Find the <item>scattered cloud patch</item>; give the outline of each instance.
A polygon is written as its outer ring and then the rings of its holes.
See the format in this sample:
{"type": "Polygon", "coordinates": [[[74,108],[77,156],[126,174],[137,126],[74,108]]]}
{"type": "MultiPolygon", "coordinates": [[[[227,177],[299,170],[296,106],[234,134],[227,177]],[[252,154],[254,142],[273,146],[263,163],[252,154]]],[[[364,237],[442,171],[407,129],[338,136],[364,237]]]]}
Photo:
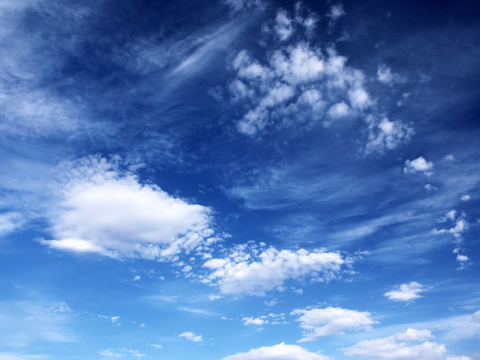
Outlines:
{"type": "Polygon", "coordinates": [[[337,278],[344,261],[339,253],[320,250],[309,251],[302,249],[296,251],[286,250],[278,250],[272,247],[266,250],[252,251],[257,249],[251,245],[236,245],[225,258],[214,258],[207,261],[202,267],[210,269],[214,272],[202,278],[202,282],[218,287],[222,293],[236,295],[249,295],[264,296],[266,292],[276,289],[281,291],[285,282],[290,279],[301,279],[310,278],[315,281],[326,281],[337,278]]]}
{"type": "Polygon", "coordinates": [[[389,300],[406,302],[410,302],[423,297],[419,294],[427,290],[424,286],[416,282],[412,282],[407,284],[402,284],[395,287],[395,289],[384,294],[389,300]]]}
{"type": "Polygon", "coordinates": [[[464,195],[461,197],[461,201],[470,201],[471,197],[470,195],[464,195]]]}
{"type": "Polygon", "coordinates": [[[269,347],[266,346],[255,349],[253,349],[246,353],[240,353],[235,355],[231,355],[224,358],[221,360],[329,360],[329,357],[317,353],[313,353],[297,345],[286,345],[282,343],[277,345],[269,347]]]}
{"type": "Polygon", "coordinates": [[[243,324],[246,325],[262,325],[268,323],[269,323],[266,316],[262,316],[258,318],[248,317],[246,317],[242,318],[243,324]]]}
{"type": "Polygon", "coordinates": [[[367,330],[371,329],[371,325],[378,323],[370,318],[371,313],[332,307],[328,307],[323,309],[302,310],[298,309],[291,312],[291,315],[299,315],[299,319],[295,320],[301,322],[300,326],[304,331],[304,337],[297,342],[306,342],[318,340],[320,337],[337,334],[342,334],[347,330],[367,330]]]}
{"type": "Polygon", "coordinates": [[[194,333],[190,332],[185,332],[181,334],[180,333],[179,337],[183,337],[188,340],[195,342],[202,342],[203,340],[201,335],[195,335],[194,333]]]}

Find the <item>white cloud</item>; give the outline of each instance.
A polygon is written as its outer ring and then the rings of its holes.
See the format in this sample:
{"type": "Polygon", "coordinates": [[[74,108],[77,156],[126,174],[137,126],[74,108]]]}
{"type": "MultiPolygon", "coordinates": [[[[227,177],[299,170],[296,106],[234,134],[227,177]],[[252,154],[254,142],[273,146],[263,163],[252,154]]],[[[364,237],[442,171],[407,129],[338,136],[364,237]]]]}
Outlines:
{"type": "Polygon", "coordinates": [[[440,234],[451,233],[455,238],[457,243],[462,242],[462,234],[469,228],[469,224],[465,217],[466,216],[463,212],[458,218],[455,210],[450,210],[446,215],[436,220],[440,223],[444,223],[449,221],[453,223],[450,229],[441,229],[439,230],[435,229],[431,232],[436,235],[440,234]]]}
{"type": "Polygon", "coordinates": [[[444,161],[454,161],[455,159],[455,157],[453,155],[449,154],[450,155],[447,155],[444,157],[444,161]]]}
{"type": "Polygon", "coordinates": [[[398,120],[394,121],[389,121],[386,117],[379,121],[374,116],[366,116],[366,122],[368,126],[368,142],[366,146],[365,153],[368,154],[376,151],[381,153],[385,150],[392,150],[409,141],[415,132],[411,126],[398,120]]]}
{"type": "Polygon", "coordinates": [[[430,176],[433,174],[431,171],[433,168],[433,163],[431,162],[426,161],[423,157],[419,157],[419,158],[412,160],[406,160],[404,169],[404,173],[410,173],[423,172],[425,175],[430,176]]]}
{"type": "Polygon", "coordinates": [[[416,282],[412,282],[408,284],[403,284],[395,287],[395,290],[389,291],[383,295],[387,297],[391,300],[396,301],[402,301],[407,302],[423,297],[418,294],[427,290],[424,286],[416,282]]]}
{"type": "Polygon", "coordinates": [[[426,341],[420,344],[412,344],[412,342],[420,342],[432,337],[429,330],[420,331],[413,329],[409,329],[404,333],[400,333],[389,337],[370,340],[364,340],[349,348],[341,349],[347,356],[355,356],[373,359],[408,360],[469,360],[468,357],[460,356],[462,357],[449,356],[444,345],[439,345],[435,342],[426,341]]]}
{"type": "Polygon", "coordinates": [[[51,357],[44,355],[29,355],[17,354],[9,352],[10,353],[0,353],[0,360],[34,360],[39,359],[37,360],[44,359],[48,359],[51,357]]]}
{"type": "Polygon", "coordinates": [[[418,330],[410,328],[409,327],[405,333],[400,333],[395,335],[395,339],[399,340],[400,341],[424,341],[428,339],[434,338],[434,336],[432,335],[430,330],[418,330]]]}
{"type": "Polygon", "coordinates": [[[390,86],[394,84],[395,83],[404,83],[407,79],[398,74],[392,73],[390,68],[385,65],[380,65],[377,71],[377,79],[382,83],[390,86]]]}
{"type": "Polygon", "coordinates": [[[221,360],[329,360],[329,357],[317,353],[313,353],[297,345],[286,345],[282,343],[277,345],[269,347],[261,347],[257,349],[253,349],[246,353],[240,353],[235,355],[231,355],[224,358],[221,360]]]}
{"type": "Polygon", "coordinates": [[[464,262],[469,261],[469,258],[467,256],[458,254],[456,260],[460,262],[464,262]]]}
{"type": "Polygon", "coordinates": [[[329,113],[330,117],[335,118],[345,117],[349,115],[349,106],[343,102],[339,102],[341,103],[334,104],[328,111],[328,115],[329,113]]]}
{"type": "Polygon", "coordinates": [[[293,28],[292,21],[289,13],[282,9],[280,9],[277,13],[274,26],[275,32],[278,37],[280,41],[285,41],[289,39],[293,33],[294,29],[293,28]]]}
{"type": "Polygon", "coordinates": [[[123,349],[125,348],[117,350],[115,349],[107,349],[99,352],[99,354],[106,358],[115,358],[124,357],[126,352],[127,353],[131,355],[130,356],[138,358],[145,357],[146,355],[144,354],[140,354],[137,350],[127,349],[123,349]]]}
{"type": "Polygon", "coordinates": [[[452,210],[448,212],[444,217],[437,219],[437,222],[442,223],[449,221],[447,220],[455,221],[456,215],[456,211],[454,210],[452,210]]]}
{"type": "Polygon", "coordinates": [[[120,353],[116,353],[114,349],[105,349],[107,350],[100,351],[99,354],[104,357],[120,357],[123,355],[120,353]]]}
{"type": "Polygon", "coordinates": [[[254,9],[263,10],[266,6],[267,2],[266,2],[262,0],[222,0],[223,2],[231,7],[232,11],[237,12],[247,9],[254,9]]]}
{"type": "Polygon", "coordinates": [[[180,333],[179,337],[183,337],[194,342],[199,342],[203,341],[201,335],[195,335],[194,333],[190,332],[185,332],[181,334],[180,333]]]}
{"type": "Polygon", "coordinates": [[[371,102],[369,94],[362,88],[360,87],[349,91],[349,94],[348,92],[350,102],[353,108],[360,109],[364,109],[371,105],[371,102]]]}
{"type": "Polygon", "coordinates": [[[297,342],[305,342],[317,340],[321,337],[336,334],[343,334],[345,330],[358,330],[360,329],[367,330],[371,329],[371,325],[378,323],[370,318],[370,312],[362,312],[340,308],[326,307],[328,308],[321,309],[303,310],[297,309],[291,312],[291,315],[301,315],[296,321],[302,322],[300,326],[304,331],[304,338],[303,338],[297,342]]]}
{"type": "Polygon", "coordinates": [[[68,325],[71,320],[70,310],[68,312],[66,303],[49,304],[45,304],[23,301],[21,302],[4,302],[0,303],[0,335],[0,346],[6,346],[7,348],[18,347],[28,347],[36,343],[58,343],[73,342],[77,340],[68,325]]]}
{"type": "Polygon", "coordinates": [[[0,236],[4,236],[14,231],[24,225],[25,221],[25,219],[23,215],[17,212],[8,212],[0,214],[0,236]]]}
{"type": "Polygon", "coordinates": [[[103,315],[98,315],[98,317],[106,319],[109,319],[115,326],[119,326],[121,325],[119,321],[120,317],[119,316],[115,316],[111,317],[103,315]]]}
{"type": "MultiPolygon", "coordinates": [[[[379,116],[366,115],[366,111],[378,114],[376,108],[377,100],[372,98],[365,87],[366,77],[361,70],[346,66],[347,58],[340,56],[329,44],[313,45],[311,41],[311,28],[318,22],[318,16],[313,13],[306,16],[303,13],[304,6],[297,2],[295,18],[283,9],[278,11],[275,21],[264,24],[263,29],[265,34],[273,34],[274,45],[266,49],[266,61],[263,63],[253,58],[244,50],[240,51],[230,64],[236,75],[229,85],[232,101],[238,104],[239,98],[243,100],[243,114],[237,122],[237,130],[246,135],[254,136],[265,130],[270,124],[275,123],[281,127],[291,126],[296,123],[312,123],[320,120],[327,127],[333,119],[350,116],[354,119],[379,116]],[[293,38],[294,34],[298,41],[287,44],[283,41],[293,38]]],[[[414,133],[412,126],[399,120],[392,121],[385,120],[366,121],[369,137],[366,154],[378,151],[391,150],[408,141],[414,133]]],[[[342,3],[332,5],[328,15],[331,19],[329,27],[333,26],[335,21],[345,14],[342,3]]],[[[391,81],[404,81],[401,77],[389,72],[391,81]]]]}
{"type": "Polygon", "coordinates": [[[323,281],[336,278],[335,274],[339,272],[344,261],[339,253],[316,250],[311,252],[301,249],[295,252],[288,250],[280,251],[272,247],[261,252],[249,245],[238,245],[231,250],[228,257],[221,259],[212,259],[206,262],[203,267],[213,270],[211,274],[203,278],[203,282],[217,286],[223,294],[244,295],[252,295],[263,296],[268,291],[281,288],[288,279],[301,279],[309,277],[317,281],[323,281]]]}
{"type": "Polygon", "coordinates": [[[327,15],[329,17],[334,21],[338,20],[338,19],[346,14],[341,3],[339,3],[330,7],[329,11],[327,15]]]}
{"type": "Polygon", "coordinates": [[[71,310],[66,302],[58,302],[49,308],[48,310],[52,312],[59,312],[61,313],[70,312],[71,310]]]}
{"type": "Polygon", "coordinates": [[[266,318],[266,316],[261,316],[263,317],[256,318],[250,317],[246,317],[242,318],[244,325],[260,325],[265,324],[269,322],[266,318]]]}
{"type": "Polygon", "coordinates": [[[157,349],[161,349],[164,347],[162,345],[154,344],[149,345],[157,349]]]}
{"type": "Polygon", "coordinates": [[[183,251],[188,253],[200,245],[207,247],[213,240],[213,232],[210,228],[211,209],[200,205],[190,204],[184,200],[170,196],[155,185],[141,184],[137,176],[132,172],[120,169],[120,160],[115,158],[110,161],[99,157],[81,158],[77,163],[64,163],[61,174],[63,177],[61,198],[49,215],[55,240],[42,240],[41,243],[55,249],[83,253],[90,252],[115,258],[136,257],[151,259],[171,259],[183,251]]]}
{"type": "Polygon", "coordinates": [[[471,198],[471,196],[469,195],[464,195],[461,197],[461,201],[469,201],[471,198]]]}
{"type": "Polygon", "coordinates": [[[133,280],[133,281],[137,281],[141,279],[142,278],[138,275],[136,275],[133,280]]]}

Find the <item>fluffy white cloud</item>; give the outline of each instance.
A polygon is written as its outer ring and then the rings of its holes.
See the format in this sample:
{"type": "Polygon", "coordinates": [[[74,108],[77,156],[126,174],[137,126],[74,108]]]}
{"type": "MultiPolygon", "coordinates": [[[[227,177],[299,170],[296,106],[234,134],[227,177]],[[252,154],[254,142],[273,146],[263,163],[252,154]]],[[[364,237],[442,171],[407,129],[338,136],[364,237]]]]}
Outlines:
{"type": "Polygon", "coordinates": [[[261,347],[257,349],[253,349],[246,353],[240,353],[235,355],[231,355],[224,358],[221,360],[329,360],[329,357],[317,353],[313,353],[297,345],[286,345],[282,343],[277,345],[269,347],[261,347]]]}
{"type": "Polygon", "coordinates": [[[260,251],[254,246],[249,244],[235,246],[227,257],[211,259],[202,266],[214,271],[210,274],[202,278],[203,282],[218,287],[222,293],[237,295],[256,295],[263,296],[267,292],[276,288],[281,290],[286,280],[291,279],[301,279],[309,277],[316,281],[324,281],[336,278],[344,261],[339,253],[316,250],[312,252],[301,249],[297,251],[284,250],[280,251],[272,247],[266,250],[260,251]]]}
{"type": "Polygon", "coordinates": [[[406,79],[398,74],[392,73],[391,69],[385,65],[381,65],[378,69],[377,74],[377,79],[382,83],[390,86],[394,84],[395,83],[402,83],[406,81],[406,79]]]}
{"type": "Polygon", "coordinates": [[[462,201],[469,201],[471,198],[471,196],[469,195],[463,195],[461,198],[462,201]]]}
{"type": "Polygon", "coordinates": [[[408,284],[403,284],[395,287],[395,290],[389,291],[383,295],[387,297],[391,300],[396,301],[401,301],[408,302],[422,297],[420,293],[428,290],[424,288],[424,286],[416,282],[412,282],[408,284]]]}
{"type": "Polygon", "coordinates": [[[269,322],[266,316],[261,316],[263,317],[256,318],[250,317],[246,317],[242,318],[244,325],[261,325],[269,322]]]}
{"type": "Polygon", "coordinates": [[[404,169],[404,173],[411,173],[422,172],[426,175],[429,176],[433,174],[431,171],[433,168],[433,163],[431,162],[426,161],[423,157],[419,157],[419,158],[412,160],[406,160],[404,169]]]}
{"type": "MultiPolygon", "coordinates": [[[[368,141],[365,153],[380,152],[393,149],[409,141],[414,133],[412,126],[399,120],[391,121],[380,117],[376,108],[377,100],[372,98],[366,88],[367,80],[362,71],[346,65],[347,59],[339,54],[327,44],[315,46],[308,40],[311,36],[311,30],[318,22],[318,15],[311,13],[305,17],[302,4],[298,2],[294,18],[284,10],[279,10],[274,21],[265,23],[263,27],[264,35],[272,36],[276,44],[266,51],[266,61],[262,63],[252,57],[244,50],[240,51],[230,64],[236,75],[229,85],[232,101],[238,103],[240,99],[244,102],[244,113],[237,123],[237,129],[246,135],[255,136],[273,123],[289,126],[296,123],[311,123],[320,121],[327,127],[336,119],[349,116],[353,119],[364,118],[367,127],[368,141]],[[285,43],[285,40],[293,38],[294,33],[299,40],[293,43],[285,43]]],[[[342,3],[332,5],[328,14],[331,28],[338,19],[345,14],[342,3]]],[[[385,67],[380,67],[379,72],[380,79],[385,82],[400,82],[405,80],[385,67]]]]}
{"type": "Polygon", "coordinates": [[[185,332],[181,334],[180,333],[179,337],[183,337],[187,339],[195,342],[199,342],[203,341],[201,335],[195,335],[194,333],[190,332],[185,332]]]}
{"type": "Polygon", "coordinates": [[[339,308],[328,307],[323,309],[319,309],[305,310],[297,309],[291,312],[291,315],[301,315],[296,321],[302,322],[300,326],[304,331],[304,338],[303,338],[297,342],[305,342],[317,340],[319,337],[335,334],[343,334],[345,330],[357,330],[362,329],[366,330],[371,329],[371,325],[378,323],[370,318],[370,312],[362,312],[339,308]]]}
{"type": "Polygon", "coordinates": [[[410,342],[419,342],[432,337],[429,330],[420,331],[413,329],[409,329],[404,333],[400,333],[389,337],[371,340],[364,340],[349,348],[342,349],[347,356],[355,356],[373,359],[406,360],[469,360],[468,357],[460,356],[462,357],[449,356],[444,345],[439,345],[435,342],[426,341],[420,344],[413,344],[410,342]]]}
{"type": "Polygon", "coordinates": [[[200,245],[207,246],[216,240],[212,237],[214,231],[210,229],[211,209],[200,205],[190,204],[184,200],[172,197],[155,185],[141,184],[137,176],[132,172],[120,169],[120,159],[107,160],[99,157],[86,157],[75,163],[64,164],[62,171],[62,188],[61,199],[49,215],[54,239],[41,241],[41,243],[55,249],[82,253],[90,252],[115,258],[138,257],[149,259],[171,259],[181,252],[189,252],[200,245]]]}

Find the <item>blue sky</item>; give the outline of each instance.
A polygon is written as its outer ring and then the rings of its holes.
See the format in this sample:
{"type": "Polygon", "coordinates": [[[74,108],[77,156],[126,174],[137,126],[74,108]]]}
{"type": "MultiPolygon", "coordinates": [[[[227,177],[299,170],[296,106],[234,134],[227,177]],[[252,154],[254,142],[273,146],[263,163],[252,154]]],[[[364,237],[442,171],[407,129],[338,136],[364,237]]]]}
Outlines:
{"type": "Polygon", "coordinates": [[[0,360],[60,359],[339,360],[354,359],[427,360],[480,360],[480,284],[479,273],[480,179],[479,151],[480,7],[476,1],[314,1],[215,0],[163,2],[148,0],[94,1],[0,0],[0,154],[0,360]]]}

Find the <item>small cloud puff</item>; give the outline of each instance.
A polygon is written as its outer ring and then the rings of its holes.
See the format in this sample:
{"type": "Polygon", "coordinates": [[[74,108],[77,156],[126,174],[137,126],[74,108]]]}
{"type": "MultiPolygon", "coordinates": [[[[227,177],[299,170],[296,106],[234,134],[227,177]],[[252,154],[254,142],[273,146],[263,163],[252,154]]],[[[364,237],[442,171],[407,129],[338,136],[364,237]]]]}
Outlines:
{"type": "Polygon", "coordinates": [[[242,318],[243,324],[246,325],[262,325],[268,323],[269,323],[266,316],[262,316],[258,318],[248,317],[246,317],[242,318]]]}
{"type": "Polygon", "coordinates": [[[408,284],[403,284],[395,287],[395,290],[390,291],[384,294],[390,300],[396,301],[411,302],[411,301],[422,297],[420,293],[428,290],[424,288],[424,286],[416,282],[412,282],[408,284]]]}
{"type": "Polygon", "coordinates": [[[181,334],[180,333],[179,337],[183,337],[187,339],[188,340],[195,342],[202,342],[203,340],[201,335],[195,335],[194,333],[190,332],[185,332],[181,334]]]}
{"type": "Polygon", "coordinates": [[[463,356],[458,357],[454,356],[449,356],[444,345],[439,345],[435,342],[425,341],[425,340],[433,338],[430,330],[417,330],[409,328],[405,333],[398,333],[389,337],[370,340],[364,340],[349,348],[340,349],[348,356],[354,356],[372,359],[386,359],[395,360],[418,359],[453,360],[470,360],[470,358],[463,356]],[[423,341],[425,342],[418,344],[414,344],[423,341]]]}
{"type": "Polygon", "coordinates": [[[433,168],[433,163],[431,162],[426,161],[423,157],[419,157],[419,158],[412,160],[406,160],[404,169],[404,173],[408,174],[411,173],[423,172],[426,176],[430,176],[434,173],[431,171],[433,168]]]}
{"type": "Polygon", "coordinates": [[[469,201],[471,198],[471,196],[469,195],[464,195],[461,197],[461,201],[469,201]]]}

